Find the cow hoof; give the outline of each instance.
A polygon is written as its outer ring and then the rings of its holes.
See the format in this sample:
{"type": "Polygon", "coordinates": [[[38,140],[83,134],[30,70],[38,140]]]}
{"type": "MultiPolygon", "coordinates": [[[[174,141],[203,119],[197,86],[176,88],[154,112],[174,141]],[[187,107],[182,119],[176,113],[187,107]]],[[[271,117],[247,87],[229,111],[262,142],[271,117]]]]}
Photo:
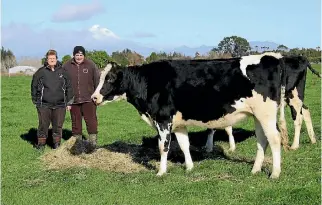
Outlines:
{"type": "Polygon", "coordinates": [[[257,168],[253,168],[251,172],[253,174],[255,174],[261,171],[260,167],[259,169],[257,168]]]}
{"type": "Polygon", "coordinates": [[[211,147],[203,146],[202,149],[203,150],[207,152],[208,153],[209,153],[213,151],[213,147],[211,147]]]}
{"type": "Polygon", "coordinates": [[[300,147],[298,145],[294,146],[296,145],[293,146],[293,145],[289,148],[292,150],[296,150],[300,147]]]}
{"type": "Polygon", "coordinates": [[[279,177],[279,173],[272,173],[270,177],[270,179],[278,179],[279,177]]]}
{"type": "Polygon", "coordinates": [[[186,171],[191,171],[193,168],[193,164],[187,164],[186,167],[186,171]]]}
{"type": "Polygon", "coordinates": [[[158,177],[159,175],[159,177],[165,174],[167,172],[163,171],[159,171],[157,174],[158,177]]]}
{"type": "Polygon", "coordinates": [[[206,149],[206,152],[209,153],[213,152],[213,149],[206,149]]]}
{"type": "Polygon", "coordinates": [[[235,150],[235,146],[234,148],[231,148],[227,151],[231,152],[234,152],[235,150]]]}

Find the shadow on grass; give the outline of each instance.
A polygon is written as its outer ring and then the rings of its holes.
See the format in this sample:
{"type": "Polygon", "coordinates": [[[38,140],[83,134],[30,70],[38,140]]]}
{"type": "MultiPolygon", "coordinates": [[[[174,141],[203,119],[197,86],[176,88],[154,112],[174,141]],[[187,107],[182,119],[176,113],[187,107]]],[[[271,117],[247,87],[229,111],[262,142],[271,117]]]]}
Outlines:
{"type": "MultiPolygon", "coordinates": [[[[21,135],[20,134],[20,138],[26,141],[32,145],[34,145],[33,146],[37,144],[37,129],[35,128],[31,128],[28,132],[21,135]]],[[[52,148],[53,146],[53,140],[52,133],[52,129],[49,129],[48,133],[48,137],[46,141],[46,144],[52,148]]],[[[67,129],[63,129],[62,134],[63,136],[61,137],[65,140],[67,140],[72,136],[72,132],[71,131],[67,129]]]]}
{"type": "MultiPolygon", "coordinates": [[[[144,165],[148,169],[155,169],[157,168],[149,163],[154,160],[158,162],[160,161],[160,157],[158,145],[158,139],[159,135],[153,137],[149,137],[143,136],[141,145],[135,144],[131,144],[121,141],[117,141],[111,144],[102,146],[104,148],[110,151],[128,154],[131,156],[134,162],[144,165]]],[[[195,132],[189,132],[190,149],[191,157],[194,162],[203,160],[208,159],[219,159],[228,160],[236,162],[246,163],[253,164],[253,160],[251,160],[240,158],[233,158],[227,155],[222,147],[215,145],[212,153],[207,153],[203,148],[207,140],[208,130],[203,131],[195,132]]],[[[182,152],[174,134],[172,134],[169,153],[168,154],[168,160],[174,163],[184,163],[184,156],[182,152]]],[[[250,137],[255,135],[254,131],[250,131],[239,128],[233,130],[233,134],[235,138],[236,143],[244,141],[250,137]]],[[[228,141],[228,136],[224,130],[216,130],[214,137],[214,141],[228,141]]]]}

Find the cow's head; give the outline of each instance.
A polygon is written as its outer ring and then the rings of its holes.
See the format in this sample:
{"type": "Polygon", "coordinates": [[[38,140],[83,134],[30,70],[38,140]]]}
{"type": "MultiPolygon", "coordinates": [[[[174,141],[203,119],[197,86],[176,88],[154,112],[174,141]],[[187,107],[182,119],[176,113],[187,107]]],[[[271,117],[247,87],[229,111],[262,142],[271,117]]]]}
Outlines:
{"type": "Polygon", "coordinates": [[[92,95],[91,97],[96,104],[98,105],[102,105],[106,103],[125,98],[125,93],[123,83],[123,74],[124,68],[120,66],[113,62],[108,62],[107,65],[101,73],[99,83],[95,91],[92,95]]]}

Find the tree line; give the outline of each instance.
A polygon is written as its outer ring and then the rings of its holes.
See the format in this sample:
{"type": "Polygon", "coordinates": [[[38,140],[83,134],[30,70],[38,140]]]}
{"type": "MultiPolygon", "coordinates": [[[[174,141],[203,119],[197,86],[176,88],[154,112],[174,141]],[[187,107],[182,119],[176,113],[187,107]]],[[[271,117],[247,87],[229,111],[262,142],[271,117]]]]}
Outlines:
{"type": "Polygon", "coordinates": [[[15,56],[11,50],[10,49],[6,49],[3,47],[1,47],[1,72],[6,72],[8,69],[13,67],[17,65],[17,61],[15,56]]]}
{"type": "MultiPolygon", "coordinates": [[[[301,55],[305,56],[313,63],[321,63],[321,52],[320,47],[314,48],[294,48],[290,49],[284,45],[279,45],[275,50],[268,47],[261,47],[255,46],[252,48],[246,39],[238,36],[231,36],[223,38],[216,47],[212,49],[207,53],[202,55],[196,52],[195,56],[187,56],[178,52],[172,52],[168,53],[164,52],[153,52],[146,58],[138,53],[129,49],[125,49],[122,51],[116,51],[109,55],[105,50],[95,50],[87,51],[87,58],[93,60],[100,69],[104,68],[106,64],[106,60],[115,62],[123,66],[138,65],[164,59],[213,59],[237,57],[271,51],[274,52],[279,52],[283,55],[301,55]]],[[[8,69],[18,64],[14,55],[10,50],[5,50],[2,46],[1,53],[1,59],[2,61],[1,70],[5,71],[8,69]]],[[[64,63],[73,57],[69,55],[64,55],[61,60],[64,63]]],[[[46,58],[42,58],[41,63],[43,64],[46,58]]]]}

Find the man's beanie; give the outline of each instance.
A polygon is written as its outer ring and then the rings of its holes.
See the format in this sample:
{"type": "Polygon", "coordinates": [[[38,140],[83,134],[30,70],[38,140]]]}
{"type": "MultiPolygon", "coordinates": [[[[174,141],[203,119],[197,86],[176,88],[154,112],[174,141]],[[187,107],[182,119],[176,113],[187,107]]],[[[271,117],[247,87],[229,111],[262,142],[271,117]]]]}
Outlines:
{"type": "Polygon", "coordinates": [[[74,49],[73,53],[74,57],[77,53],[83,54],[85,57],[85,51],[84,47],[80,46],[75,46],[74,49]]]}

